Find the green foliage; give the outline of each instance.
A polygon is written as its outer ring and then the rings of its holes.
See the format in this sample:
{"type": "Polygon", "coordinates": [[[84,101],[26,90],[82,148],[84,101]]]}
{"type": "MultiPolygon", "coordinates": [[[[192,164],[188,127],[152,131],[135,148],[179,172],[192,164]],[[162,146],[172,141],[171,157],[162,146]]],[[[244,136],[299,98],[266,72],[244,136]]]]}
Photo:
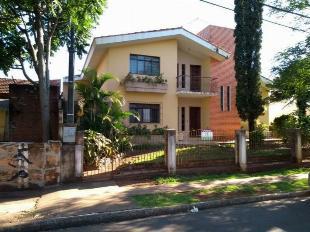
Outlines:
{"type": "Polygon", "coordinates": [[[161,74],[157,76],[152,76],[144,75],[134,74],[128,73],[124,80],[126,83],[126,81],[137,82],[141,82],[153,84],[164,84],[168,82],[166,81],[168,80],[164,79],[163,74],[161,74]]]}
{"type": "Polygon", "coordinates": [[[271,125],[271,130],[278,136],[287,140],[288,131],[286,130],[288,129],[297,127],[297,120],[295,116],[293,115],[282,115],[274,119],[273,123],[271,125]]]}
{"type": "Polygon", "coordinates": [[[86,52],[85,49],[91,36],[91,30],[97,23],[103,11],[106,0],[56,0],[50,1],[18,0],[0,0],[0,70],[7,74],[10,69],[18,69],[22,71],[25,78],[35,85],[39,85],[42,133],[42,140],[47,141],[50,135],[49,130],[50,117],[49,103],[50,58],[59,48],[69,44],[69,34],[72,28],[74,29],[75,41],[73,49],[80,56],[86,52]],[[28,75],[26,65],[29,65],[31,69],[35,71],[38,81],[36,82],[28,75]]]}
{"type": "Polygon", "coordinates": [[[305,116],[299,119],[299,123],[302,133],[302,140],[304,144],[310,144],[310,115],[306,116],[305,116]]]}
{"type": "Polygon", "coordinates": [[[102,134],[92,130],[86,130],[84,133],[84,163],[88,165],[94,165],[98,166],[99,163],[101,159],[106,158],[114,159],[118,153],[118,152],[114,147],[111,140],[107,138],[103,135],[102,134]]]}
{"type": "MultiPolygon", "coordinates": [[[[300,12],[307,9],[310,5],[310,4],[309,0],[269,0],[268,2],[277,7],[283,9],[290,11],[300,12]]],[[[284,13],[276,9],[273,9],[272,12],[274,13],[278,13],[282,14],[284,13]]],[[[300,20],[300,17],[297,18],[300,20]]]]}
{"type": "Polygon", "coordinates": [[[128,128],[128,134],[131,135],[142,135],[149,136],[151,135],[151,131],[145,126],[147,125],[142,126],[139,124],[136,126],[132,126],[128,128]]]}
{"type": "MultiPolygon", "coordinates": [[[[289,101],[289,104],[295,103],[298,109],[298,114],[299,118],[305,117],[306,112],[310,105],[310,77],[309,79],[310,71],[310,54],[307,54],[305,58],[301,58],[301,54],[290,55],[293,50],[288,50],[278,55],[277,59],[280,64],[276,67],[273,68],[274,73],[278,75],[274,80],[269,86],[271,90],[270,101],[272,102],[289,101]],[[288,57],[292,57],[289,60],[288,57]]],[[[293,51],[297,52],[296,50],[293,51]]]]}
{"type": "Polygon", "coordinates": [[[147,136],[154,135],[164,135],[164,130],[168,128],[167,126],[162,128],[161,127],[157,127],[157,125],[154,126],[154,129],[151,130],[146,127],[148,126],[139,124],[136,126],[132,126],[128,128],[128,134],[131,135],[143,135],[147,136]]]}
{"type": "Polygon", "coordinates": [[[236,47],[235,52],[235,66],[237,85],[237,90],[236,103],[239,115],[242,120],[248,121],[249,125],[249,130],[253,131],[255,127],[255,121],[258,116],[262,114],[264,110],[263,106],[264,102],[260,92],[260,74],[261,70],[260,55],[262,36],[262,10],[263,12],[262,0],[254,0],[250,1],[242,0],[235,0],[235,17],[236,27],[234,33],[236,47]]]}
{"type": "Polygon", "coordinates": [[[276,169],[269,171],[260,172],[252,173],[230,173],[214,174],[192,175],[180,175],[164,177],[159,177],[155,178],[156,185],[157,184],[168,184],[191,183],[202,183],[211,181],[222,180],[240,179],[247,178],[255,177],[280,176],[286,176],[288,177],[292,175],[300,174],[304,174],[310,172],[310,168],[293,168],[295,169],[287,168],[283,168],[281,169],[276,169]]]}
{"type": "Polygon", "coordinates": [[[7,56],[7,62],[0,62],[0,69],[6,72],[14,66],[15,61],[19,61],[20,59],[27,60],[35,69],[37,64],[36,58],[36,54],[33,53],[32,49],[36,50],[39,42],[33,38],[39,38],[38,31],[38,24],[42,29],[43,34],[44,32],[45,41],[41,41],[45,44],[50,40],[50,51],[44,49],[44,52],[53,54],[61,47],[69,43],[70,20],[74,28],[76,39],[76,51],[79,56],[86,52],[85,49],[91,37],[91,31],[98,21],[103,12],[106,0],[67,0],[45,1],[31,1],[9,0],[1,0],[0,15],[0,45],[1,50],[0,55],[1,58],[7,56]]]}
{"type": "Polygon", "coordinates": [[[266,129],[262,124],[258,124],[260,125],[257,125],[254,131],[250,131],[249,134],[250,147],[252,148],[259,147],[264,144],[265,134],[266,129]]]}
{"type": "Polygon", "coordinates": [[[126,128],[123,123],[123,121],[133,114],[122,110],[124,101],[122,96],[117,92],[101,90],[101,87],[109,80],[116,80],[112,75],[108,74],[98,75],[94,70],[86,70],[84,73],[85,78],[76,84],[76,89],[81,97],[79,101],[80,112],[79,113],[80,123],[79,128],[85,130],[89,129],[101,133],[112,141],[112,145],[116,150],[121,151],[131,146],[126,128]]]}
{"type": "Polygon", "coordinates": [[[139,195],[135,195],[131,197],[136,204],[141,207],[160,207],[176,205],[183,204],[188,204],[198,202],[205,199],[220,198],[226,197],[245,196],[257,194],[267,193],[271,193],[292,192],[306,190],[310,187],[308,185],[308,181],[305,177],[304,179],[294,180],[295,179],[289,180],[276,182],[272,183],[250,184],[240,184],[238,185],[234,184],[209,188],[192,190],[192,191],[174,193],[176,192],[161,192],[150,194],[139,195]]]}
{"type": "Polygon", "coordinates": [[[155,127],[151,132],[152,135],[164,135],[165,131],[165,129],[169,128],[167,127],[169,126],[162,127],[164,128],[158,127],[156,125],[153,127],[155,127]]]}
{"type": "Polygon", "coordinates": [[[288,129],[299,128],[301,129],[302,137],[302,142],[305,143],[310,143],[310,116],[304,116],[301,118],[296,117],[296,115],[292,114],[288,114],[290,115],[283,115],[274,119],[274,121],[271,125],[271,130],[275,132],[278,136],[282,138],[286,141],[290,138],[289,137],[288,129]]]}

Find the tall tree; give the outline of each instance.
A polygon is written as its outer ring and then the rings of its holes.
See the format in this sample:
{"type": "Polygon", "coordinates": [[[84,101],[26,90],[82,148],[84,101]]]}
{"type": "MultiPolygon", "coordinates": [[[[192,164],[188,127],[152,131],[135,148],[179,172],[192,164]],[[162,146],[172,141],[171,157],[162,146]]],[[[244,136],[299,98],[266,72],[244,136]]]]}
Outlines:
{"type": "Polygon", "coordinates": [[[74,27],[75,31],[76,52],[80,57],[85,51],[84,49],[87,45],[87,43],[91,36],[91,30],[94,27],[103,11],[105,4],[105,0],[4,0],[0,0],[0,69],[6,73],[11,69],[20,69],[28,80],[39,87],[41,112],[43,141],[49,140],[49,91],[50,69],[50,58],[59,48],[68,44],[69,38],[70,24],[74,27]],[[26,64],[29,64],[34,69],[39,81],[38,83],[33,81],[27,72],[26,64]]]}
{"type": "Polygon", "coordinates": [[[274,102],[283,101],[288,101],[288,104],[296,104],[297,108],[297,113],[300,120],[306,116],[306,112],[310,105],[310,42],[308,38],[305,42],[301,42],[294,46],[289,48],[282,52],[278,54],[276,58],[277,66],[273,67],[273,71],[275,75],[277,75],[273,82],[270,86],[271,90],[270,100],[274,102]]]}
{"type": "Polygon", "coordinates": [[[262,38],[262,24],[263,0],[235,0],[235,17],[236,27],[234,33],[236,49],[235,50],[235,69],[236,73],[235,77],[237,81],[237,90],[236,103],[239,115],[242,120],[248,121],[249,131],[251,132],[255,130],[255,122],[258,116],[262,114],[264,110],[263,105],[263,100],[260,91],[260,74],[261,70],[260,53],[262,38]]]}

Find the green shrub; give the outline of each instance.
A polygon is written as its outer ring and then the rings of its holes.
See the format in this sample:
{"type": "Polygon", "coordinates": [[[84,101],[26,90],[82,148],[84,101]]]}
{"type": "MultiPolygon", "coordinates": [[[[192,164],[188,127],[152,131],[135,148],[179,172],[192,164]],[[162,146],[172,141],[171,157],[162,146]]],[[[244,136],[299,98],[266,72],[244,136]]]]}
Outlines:
{"type": "Polygon", "coordinates": [[[114,159],[118,153],[116,149],[115,149],[111,140],[107,138],[102,134],[92,130],[86,130],[84,133],[84,163],[87,165],[94,165],[98,166],[99,163],[102,158],[109,158],[114,159]]]}
{"type": "Polygon", "coordinates": [[[128,134],[131,135],[143,135],[147,136],[151,135],[151,131],[144,125],[145,126],[141,126],[139,123],[137,126],[133,126],[129,128],[128,129],[128,134]]]}
{"type": "Polygon", "coordinates": [[[161,127],[157,127],[155,124],[155,127],[151,132],[152,135],[164,135],[165,131],[165,129],[169,128],[167,126],[162,128],[161,127]]]}
{"type": "Polygon", "coordinates": [[[265,126],[261,124],[260,124],[256,126],[255,131],[253,131],[249,133],[250,147],[253,148],[257,147],[262,146],[265,138],[265,134],[264,133],[266,130],[265,126]]]}
{"type": "Polygon", "coordinates": [[[282,115],[279,117],[275,118],[273,122],[270,127],[271,131],[272,131],[276,134],[275,135],[286,140],[288,139],[288,129],[290,129],[298,127],[298,123],[297,119],[294,115],[290,114],[288,115],[282,115]]]}

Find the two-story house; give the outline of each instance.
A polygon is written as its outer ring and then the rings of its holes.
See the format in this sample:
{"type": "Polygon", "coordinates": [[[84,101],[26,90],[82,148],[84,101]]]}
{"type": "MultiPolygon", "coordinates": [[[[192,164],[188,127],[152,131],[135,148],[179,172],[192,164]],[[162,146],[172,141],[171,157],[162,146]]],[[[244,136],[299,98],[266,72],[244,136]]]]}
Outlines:
{"type": "Polygon", "coordinates": [[[139,122],[134,118],[130,118],[126,123],[130,126],[139,123],[151,128],[155,126],[162,127],[166,126],[182,131],[198,131],[202,129],[210,129],[214,131],[222,131],[228,133],[232,133],[241,126],[241,121],[238,116],[235,104],[235,90],[236,82],[234,78],[233,53],[233,48],[229,47],[235,45],[230,43],[228,47],[220,43],[214,43],[210,40],[208,31],[202,31],[198,36],[182,28],[174,28],[100,37],[94,39],[85,63],[84,68],[93,68],[99,73],[112,73],[120,82],[112,81],[102,88],[120,91],[126,101],[125,110],[138,112],[141,118],[139,122]]]}

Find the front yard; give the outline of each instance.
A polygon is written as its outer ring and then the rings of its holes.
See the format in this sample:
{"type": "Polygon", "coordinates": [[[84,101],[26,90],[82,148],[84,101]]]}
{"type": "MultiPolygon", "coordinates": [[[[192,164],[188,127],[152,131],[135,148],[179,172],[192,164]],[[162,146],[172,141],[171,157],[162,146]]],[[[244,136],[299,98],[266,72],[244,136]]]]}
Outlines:
{"type": "MultiPolygon", "coordinates": [[[[228,160],[232,160],[235,159],[235,152],[233,146],[223,145],[213,145],[177,145],[176,153],[177,157],[176,156],[177,162],[196,161],[228,160]]],[[[133,148],[135,149],[129,152],[126,156],[127,163],[136,164],[164,163],[164,147],[156,145],[141,145],[133,148]]],[[[278,147],[280,148],[265,149],[249,150],[248,153],[249,158],[253,157],[289,157],[290,153],[290,149],[278,147]]]]}

